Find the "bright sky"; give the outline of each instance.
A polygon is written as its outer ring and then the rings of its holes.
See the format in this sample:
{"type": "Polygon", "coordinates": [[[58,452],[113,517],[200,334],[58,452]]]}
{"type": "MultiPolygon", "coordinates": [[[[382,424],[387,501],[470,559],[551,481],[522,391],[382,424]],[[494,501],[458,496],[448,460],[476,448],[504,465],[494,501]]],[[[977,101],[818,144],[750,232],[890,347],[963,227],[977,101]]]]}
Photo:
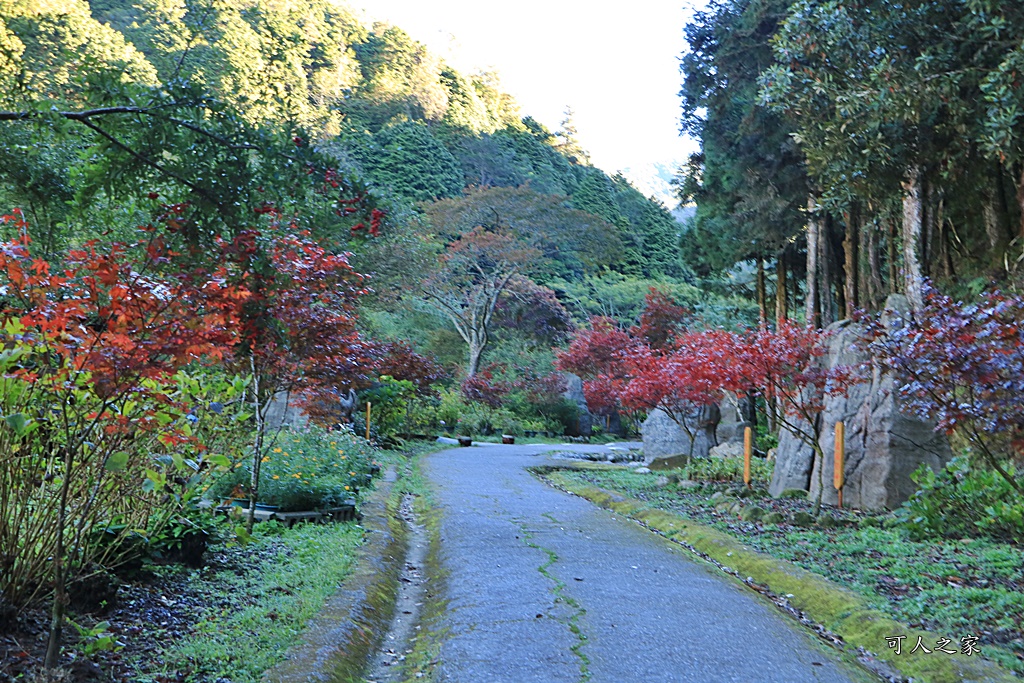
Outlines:
{"type": "Polygon", "coordinates": [[[530,115],[553,130],[558,129],[566,106],[572,106],[579,140],[590,153],[594,164],[608,172],[622,171],[646,194],[656,193],[672,205],[666,179],[696,146],[678,135],[679,101],[678,58],[684,48],[683,27],[691,14],[692,0],[643,0],[605,5],[581,0],[518,0],[513,3],[490,3],[477,0],[349,0],[364,11],[368,21],[383,20],[398,26],[461,71],[496,70],[504,89],[516,98],[524,115],[530,115]]]}

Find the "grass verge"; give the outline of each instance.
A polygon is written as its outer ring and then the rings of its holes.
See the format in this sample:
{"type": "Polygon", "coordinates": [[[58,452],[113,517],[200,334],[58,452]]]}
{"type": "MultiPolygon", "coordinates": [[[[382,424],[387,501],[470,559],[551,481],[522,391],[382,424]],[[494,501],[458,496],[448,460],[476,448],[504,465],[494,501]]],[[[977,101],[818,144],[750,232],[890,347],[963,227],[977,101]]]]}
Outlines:
{"type": "Polygon", "coordinates": [[[142,682],[162,680],[209,681],[227,679],[237,683],[256,683],[264,671],[279,661],[321,606],[350,571],[355,551],[362,541],[364,530],[353,523],[324,525],[300,525],[288,530],[275,522],[257,525],[256,539],[246,554],[248,562],[208,574],[196,572],[189,582],[192,589],[202,592],[209,609],[195,625],[192,635],[179,642],[170,644],[155,664],[159,671],[138,674],[135,680],[142,682]]]}
{"type": "MultiPolygon", "coordinates": [[[[836,539],[836,534],[864,533],[861,556],[878,559],[866,551],[880,552],[881,535],[900,532],[892,529],[779,530],[779,525],[765,525],[767,534],[748,535],[742,528],[763,525],[739,523],[735,515],[714,517],[715,510],[705,494],[687,494],[656,484],[657,476],[629,473],[621,469],[591,467],[542,471],[548,482],[640,522],[655,531],[684,544],[764,586],[774,594],[787,597],[791,605],[842,638],[848,645],[863,648],[913,680],[936,683],[955,683],[959,681],[1001,681],[1018,680],[1008,671],[977,656],[951,655],[936,652],[908,654],[921,636],[925,645],[933,649],[940,636],[953,638],[953,648],[960,648],[959,632],[935,633],[919,621],[909,624],[897,621],[884,596],[874,593],[866,596],[867,580],[858,583],[836,568],[835,554],[841,545],[852,549],[848,556],[857,555],[848,537],[836,539]],[[887,646],[887,637],[906,635],[900,656],[887,646]],[[782,556],[789,552],[818,558],[804,566],[782,556]],[[814,570],[843,582],[829,581],[814,570]]],[[[908,569],[916,558],[919,573],[935,570],[924,556],[910,554],[902,558],[908,569]]],[[[1015,659],[1012,654],[992,646],[982,646],[987,656],[1015,659]]],[[[892,567],[878,563],[880,573],[893,576],[892,567]]],[[[1012,574],[1022,570],[1019,564],[1002,569],[1012,574]]],[[[1000,563],[998,553],[992,559],[994,571],[1000,563]]],[[[896,552],[907,553],[911,549],[897,546],[896,552]]]]}

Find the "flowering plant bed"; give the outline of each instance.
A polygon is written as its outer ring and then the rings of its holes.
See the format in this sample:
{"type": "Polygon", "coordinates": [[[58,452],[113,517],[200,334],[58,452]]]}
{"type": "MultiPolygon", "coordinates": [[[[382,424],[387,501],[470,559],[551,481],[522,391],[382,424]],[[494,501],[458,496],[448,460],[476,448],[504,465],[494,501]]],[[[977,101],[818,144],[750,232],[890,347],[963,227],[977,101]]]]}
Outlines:
{"type": "MultiPolygon", "coordinates": [[[[365,487],[381,469],[373,462],[376,452],[368,442],[348,432],[340,431],[328,431],[312,427],[305,431],[282,431],[271,444],[262,462],[258,499],[260,505],[276,506],[280,513],[300,513],[344,507],[361,487],[365,487]]],[[[247,464],[241,464],[217,481],[206,495],[216,499],[223,492],[240,491],[248,492],[251,475],[247,464]]]]}

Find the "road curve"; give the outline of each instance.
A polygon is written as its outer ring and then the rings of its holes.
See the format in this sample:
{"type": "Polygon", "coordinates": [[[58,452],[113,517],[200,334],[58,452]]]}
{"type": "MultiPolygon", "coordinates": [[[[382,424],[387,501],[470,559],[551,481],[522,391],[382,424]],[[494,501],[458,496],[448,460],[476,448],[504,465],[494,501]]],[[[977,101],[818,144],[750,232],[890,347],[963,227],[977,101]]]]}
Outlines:
{"type": "Polygon", "coordinates": [[[582,499],[554,490],[535,479],[525,468],[550,462],[543,452],[557,447],[485,445],[441,451],[425,458],[423,467],[441,511],[441,548],[447,583],[448,604],[436,680],[451,683],[554,683],[584,681],[597,683],[668,682],[721,683],[841,683],[876,680],[841,660],[769,604],[672,543],[582,499]]]}

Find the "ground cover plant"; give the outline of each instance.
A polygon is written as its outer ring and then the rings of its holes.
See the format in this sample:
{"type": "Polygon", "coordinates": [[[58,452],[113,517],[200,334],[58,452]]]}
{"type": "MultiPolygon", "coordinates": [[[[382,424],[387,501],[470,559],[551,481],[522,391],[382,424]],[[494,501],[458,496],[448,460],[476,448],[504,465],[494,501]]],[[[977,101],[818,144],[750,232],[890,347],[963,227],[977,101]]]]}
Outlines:
{"type": "MultiPolygon", "coordinates": [[[[71,634],[60,674],[84,681],[134,680],[153,683],[170,680],[209,683],[220,680],[258,681],[263,671],[276,663],[348,573],[364,530],[355,522],[298,525],[289,529],[276,522],[256,524],[252,536],[236,535],[242,509],[226,515],[203,513],[208,542],[200,563],[191,566],[151,547],[143,560],[121,568],[116,576],[105,574],[105,581],[91,583],[91,589],[104,591],[91,602],[73,601],[71,618],[76,630],[71,634]]],[[[363,475],[359,490],[345,491],[346,498],[362,501],[374,485],[368,474],[375,461],[386,467],[406,457],[402,454],[374,449],[363,441],[316,432],[288,433],[287,446],[303,453],[300,462],[316,466],[324,456],[351,468],[354,461],[363,475]]],[[[45,611],[33,606],[9,615],[10,621],[0,633],[0,681],[21,680],[36,667],[45,647],[45,611]]],[[[199,517],[191,515],[186,528],[193,529],[199,517]]]]}
{"type": "Polygon", "coordinates": [[[959,641],[960,636],[979,635],[983,653],[1019,673],[1024,673],[1024,550],[1012,544],[977,538],[918,538],[892,514],[871,515],[828,507],[826,524],[814,523],[812,502],[801,496],[767,499],[766,488],[771,476],[770,466],[755,468],[753,495],[744,499],[741,461],[713,458],[694,465],[686,475],[684,470],[639,475],[626,468],[559,470],[560,475],[608,489],[709,525],[735,537],[759,551],[785,559],[846,586],[866,597],[872,606],[909,625],[923,627],[959,641]],[[751,520],[749,512],[735,511],[738,502],[746,510],[756,507],[763,511],[758,520],[751,520]],[[701,484],[693,489],[677,484],[688,475],[701,484]],[[779,522],[764,521],[773,513],[783,517],[779,522]]]}
{"type": "MultiPolygon", "coordinates": [[[[262,482],[257,502],[279,508],[283,512],[327,509],[341,505],[369,484],[373,472],[379,471],[379,451],[363,438],[347,430],[328,431],[312,426],[303,430],[284,430],[269,437],[267,452],[262,458],[262,482]]],[[[250,463],[242,462],[217,480],[207,492],[208,501],[215,504],[234,498],[248,498],[248,485],[251,480],[250,463]]]]}

